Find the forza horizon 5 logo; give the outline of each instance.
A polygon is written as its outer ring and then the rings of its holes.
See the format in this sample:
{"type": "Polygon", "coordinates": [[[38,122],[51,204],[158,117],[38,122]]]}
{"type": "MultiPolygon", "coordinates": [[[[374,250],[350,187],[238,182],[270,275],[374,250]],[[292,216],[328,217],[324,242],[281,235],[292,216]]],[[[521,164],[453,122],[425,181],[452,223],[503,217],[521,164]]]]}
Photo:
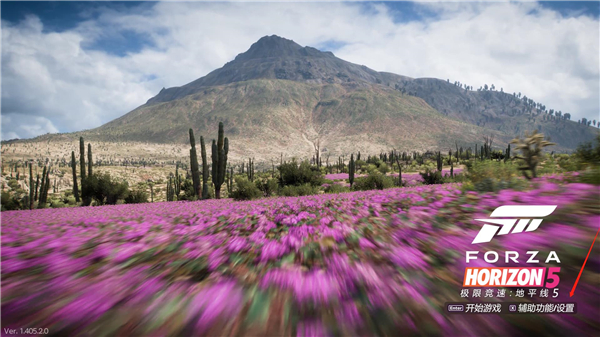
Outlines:
{"type": "MultiPolygon", "coordinates": [[[[561,263],[556,251],[549,251],[544,260],[539,251],[526,250],[524,254],[517,251],[488,251],[484,252],[476,251],[465,251],[466,266],[460,296],[471,301],[446,303],[447,313],[484,314],[551,314],[558,313],[573,314],[577,313],[577,302],[560,303],[547,301],[559,298],[559,290],[561,263]],[[492,297],[512,299],[506,302],[500,301],[482,302],[482,298],[492,298],[492,297]],[[468,264],[483,258],[485,267],[480,263],[476,263],[477,267],[468,264]],[[552,262],[556,266],[549,266],[552,262]]],[[[553,213],[558,205],[507,205],[496,208],[490,215],[490,219],[474,219],[484,223],[471,244],[489,243],[497,235],[515,234],[536,231],[545,217],[553,213]]],[[[599,228],[581,268],[569,294],[572,297],[600,230],[599,228]]],[[[511,240],[520,240],[517,237],[511,240]]]]}
{"type": "Polygon", "coordinates": [[[534,205],[536,206],[526,205],[514,205],[510,206],[501,206],[495,209],[490,216],[493,218],[506,218],[504,219],[474,219],[477,221],[485,222],[485,223],[471,244],[490,242],[494,236],[499,235],[514,234],[518,233],[535,231],[540,225],[543,217],[550,215],[557,207],[557,205],[546,206],[534,205]],[[501,227],[495,225],[501,225],[501,227]]]}

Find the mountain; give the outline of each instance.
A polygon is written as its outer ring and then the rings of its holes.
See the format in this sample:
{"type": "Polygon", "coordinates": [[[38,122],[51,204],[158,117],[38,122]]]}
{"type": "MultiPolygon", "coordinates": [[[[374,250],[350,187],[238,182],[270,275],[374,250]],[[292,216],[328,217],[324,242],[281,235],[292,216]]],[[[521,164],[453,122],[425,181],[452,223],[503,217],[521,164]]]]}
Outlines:
{"type": "Polygon", "coordinates": [[[231,62],[201,78],[183,86],[161,90],[159,94],[148,101],[149,104],[171,101],[198,92],[201,88],[224,85],[237,82],[261,79],[298,81],[313,84],[350,84],[368,88],[368,84],[407,80],[411,78],[388,73],[380,73],[366,67],[347,62],[336,57],[330,52],[323,52],[311,47],[303,47],[292,41],[274,35],[263,37],[252,45],[248,51],[239,55],[231,62]]]}
{"type": "Polygon", "coordinates": [[[97,128],[78,133],[88,139],[115,142],[132,141],[158,143],[188,143],[188,127],[210,139],[215,136],[218,123],[223,120],[233,157],[278,158],[280,153],[302,157],[312,156],[316,141],[320,144],[325,156],[346,154],[357,151],[373,153],[394,148],[402,151],[447,150],[458,144],[466,148],[483,142],[483,136],[494,136],[496,145],[503,148],[513,138],[527,130],[538,129],[559,144],[554,148],[559,151],[572,149],[583,141],[591,140],[599,130],[544,113],[540,103],[495,90],[469,90],[454,83],[433,78],[419,79],[377,71],[339,59],[330,52],[323,52],[311,47],[303,47],[292,41],[274,35],[264,37],[222,67],[186,85],[162,90],[145,104],[119,118],[97,128]]]}

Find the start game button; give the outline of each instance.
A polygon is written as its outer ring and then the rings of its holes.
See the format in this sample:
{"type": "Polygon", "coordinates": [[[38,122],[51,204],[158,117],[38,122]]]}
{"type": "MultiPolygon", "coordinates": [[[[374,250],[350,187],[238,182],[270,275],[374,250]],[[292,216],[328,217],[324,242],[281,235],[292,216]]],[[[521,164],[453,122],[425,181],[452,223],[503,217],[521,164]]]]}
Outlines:
{"type": "Polygon", "coordinates": [[[448,304],[447,307],[448,312],[464,312],[464,305],[460,304],[448,304]]]}

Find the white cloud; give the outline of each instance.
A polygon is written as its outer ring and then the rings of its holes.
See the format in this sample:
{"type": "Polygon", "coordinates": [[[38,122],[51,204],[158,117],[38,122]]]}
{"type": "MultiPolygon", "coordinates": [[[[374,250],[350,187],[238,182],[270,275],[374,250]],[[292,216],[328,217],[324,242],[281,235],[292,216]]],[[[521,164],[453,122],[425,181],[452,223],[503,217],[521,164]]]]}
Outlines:
{"type": "Polygon", "coordinates": [[[72,30],[59,33],[45,32],[39,18],[30,17],[16,25],[2,24],[2,139],[12,135],[27,137],[57,129],[64,132],[96,127],[117,117],[144,103],[162,88],[186,84],[225,64],[262,36],[274,34],[292,39],[302,45],[321,45],[329,41],[343,42],[342,48],[333,51],[338,57],[382,71],[388,71],[412,77],[434,77],[455,80],[477,87],[487,83],[510,92],[520,92],[549,107],[571,113],[574,119],[585,117],[598,120],[599,102],[599,21],[588,16],[564,17],[535,3],[485,4],[421,4],[422,8],[437,13],[436,19],[395,23],[392,10],[382,4],[366,5],[347,3],[239,4],[231,3],[157,3],[138,10],[117,11],[106,7],[97,19],[84,22],[72,30]],[[155,45],[120,57],[102,51],[85,49],[99,38],[114,37],[125,31],[135,31],[155,45]],[[6,115],[31,117],[4,120],[6,115]]]}

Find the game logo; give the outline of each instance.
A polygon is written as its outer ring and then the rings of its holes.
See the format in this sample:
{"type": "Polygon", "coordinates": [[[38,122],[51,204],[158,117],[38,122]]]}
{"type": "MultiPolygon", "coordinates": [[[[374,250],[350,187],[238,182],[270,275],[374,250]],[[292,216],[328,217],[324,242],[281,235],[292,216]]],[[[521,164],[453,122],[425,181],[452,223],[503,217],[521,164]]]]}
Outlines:
{"type": "MultiPolygon", "coordinates": [[[[544,252],[533,250],[526,251],[526,256],[520,255],[518,251],[508,251],[500,252],[491,250],[485,251],[472,250],[464,252],[466,265],[460,297],[478,302],[474,303],[446,303],[447,313],[457,313],[534,314],[577,314],[577,302],[560,302],[552,300],[559,298],[560,290],[561,260],[555,250],[544,252]],[[481,267],[473,266],[481,259],[492,267],[481,267]]],[[[553,213],[558,205],[507,205],[496,208],[490,215],[490,219],[474,219],[485,223],[472,242],[473,248],[486,247],[496,236],[509,235],[511,240],[519,240],[519,233],[536,231],[542,224],[543,218],[553,213]]],[[[569,294],[572,297],[588,257],[586,257],[578,277],[569,294]]]]}

